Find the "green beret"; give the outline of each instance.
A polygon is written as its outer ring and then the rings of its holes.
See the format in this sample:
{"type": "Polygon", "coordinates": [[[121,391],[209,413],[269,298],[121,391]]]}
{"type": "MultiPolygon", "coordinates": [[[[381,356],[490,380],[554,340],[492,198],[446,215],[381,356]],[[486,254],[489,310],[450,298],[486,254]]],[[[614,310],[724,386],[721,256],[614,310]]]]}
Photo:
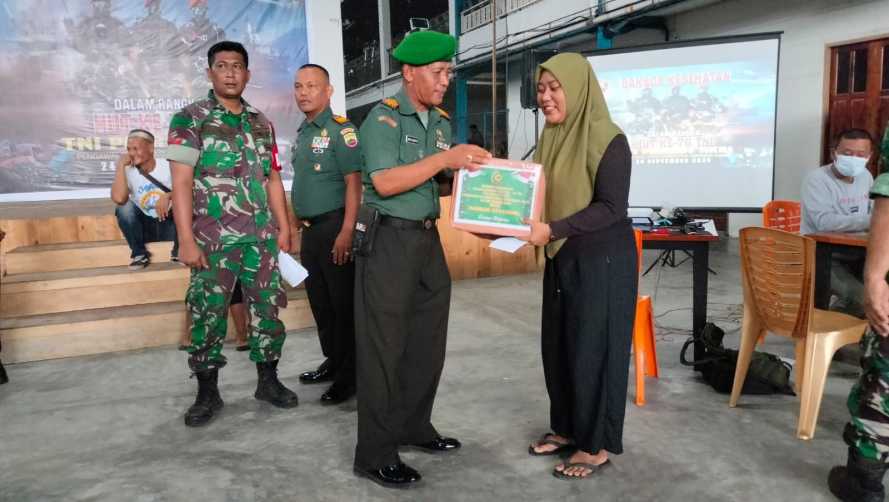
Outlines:
{"type": "Polygon", "coordinates": [[[392,56],[401,63],[418,66],[440,61],[449,61],[454,57],[456,50],[456,40],[452,35],[434,31],[417,31],[407,35],[393,51],[392,56]]]}

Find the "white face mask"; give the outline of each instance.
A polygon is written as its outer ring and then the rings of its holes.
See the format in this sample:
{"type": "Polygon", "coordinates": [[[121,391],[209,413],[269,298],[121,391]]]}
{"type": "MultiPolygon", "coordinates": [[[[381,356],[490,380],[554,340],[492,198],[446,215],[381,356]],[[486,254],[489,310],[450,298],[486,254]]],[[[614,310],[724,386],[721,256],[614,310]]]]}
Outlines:
{"type": "Polygon", "coordinates": [[[855,177],[863,173],[867,168],[868,158],[863,158],[854,156],[840,155],[836,155],[834,165],[840,174],[847,177],[855,177]]]}

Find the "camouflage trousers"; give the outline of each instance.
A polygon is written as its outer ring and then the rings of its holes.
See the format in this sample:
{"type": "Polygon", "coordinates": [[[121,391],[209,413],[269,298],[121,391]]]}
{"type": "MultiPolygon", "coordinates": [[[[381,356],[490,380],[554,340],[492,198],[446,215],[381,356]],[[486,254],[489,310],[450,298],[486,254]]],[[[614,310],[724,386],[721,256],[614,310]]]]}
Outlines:
{"type": "Polygon", "coordinates": [[[261,243],[228,245],[206,251],[210,268],[203,270],[193,269],[186,299],[191,321],[191,344],[188,348],[190,370],[199,371],[223,367],[226,363],[222,350],[227,330],[227,319],[228,307],[236,280],[240,282],[243,297],[248,307],[250,360],[256,362],[272,361],[279,359],[286,335],[284,325],[278,318],[279,308],[286,307],[287,301],[278,268],[278,249],[276,241],[272,239],[261,243]]]}
{"type": "Polygon", "coordinates": [[[855,448],[864,458],[889,463],[889,338],[879,336],[869,329],[862,339],[860,345],[863,353],[861,358],[862,372],[860,379],[852,388],[847,403],[852,419],[846,426],[844,432],[844,439],[849,446],[855,448]]]}

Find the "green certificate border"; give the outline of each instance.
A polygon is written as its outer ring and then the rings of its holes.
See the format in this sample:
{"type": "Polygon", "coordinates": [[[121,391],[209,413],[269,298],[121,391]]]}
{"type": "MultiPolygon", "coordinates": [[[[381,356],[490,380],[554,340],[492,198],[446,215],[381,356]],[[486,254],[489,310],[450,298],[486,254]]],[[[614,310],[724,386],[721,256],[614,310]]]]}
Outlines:
{"type": "Polygon", "coordinates": [[[520,222],[532,216],[540,187],[541,169],[509,167],[494,163],[486,165],[474,172],[459,170],[458,192],[454,194],[453,219],[456,224],[478,225],[495,228],[524,231],[528,231],[530,226],[520,222]]]}

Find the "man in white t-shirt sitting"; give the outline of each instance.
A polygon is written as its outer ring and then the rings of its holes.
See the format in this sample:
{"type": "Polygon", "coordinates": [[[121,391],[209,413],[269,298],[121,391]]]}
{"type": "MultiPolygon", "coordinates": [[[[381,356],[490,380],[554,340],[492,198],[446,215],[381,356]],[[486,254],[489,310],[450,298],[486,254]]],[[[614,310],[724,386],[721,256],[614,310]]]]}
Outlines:
{"type": "MultiPolygon", "coordinates": [[[[809,173],[804,179],[801,192],[801,234],[821,232],[864,232],[869,229],[871,216],[869,192],[874,180],[867,166],[873,147],[870,133],[861,129],[850,129],[840,133],[832,155],[834,161],[809,173]]],[[[863,318],[863,293],[862,274],[864,258],[864,249],[851,249],[843,253],[834,253],[831,269],[831,290],[838,300],[832,307],[863,318]]]]}
{"type": "Polygon", "coordinates": [[[177,261],[178,243],[171,208],[172,194],[171,190],[172,184],[170,168],[167,159],[156,159],[154,155],[154,137],[150,132],[140,129],[135,129],[129,132],[127,143],[127,151],[121,155],[117,162],[115,178],[111,188],[111,198],[118,206],[115,212],[119,226],[131,249],[131,262],[128,268],[135,270],[147,267],[150,262],[150,254],[146,247],[146,242],[165,241],[174,241],[171,261],[177,261]]]}

